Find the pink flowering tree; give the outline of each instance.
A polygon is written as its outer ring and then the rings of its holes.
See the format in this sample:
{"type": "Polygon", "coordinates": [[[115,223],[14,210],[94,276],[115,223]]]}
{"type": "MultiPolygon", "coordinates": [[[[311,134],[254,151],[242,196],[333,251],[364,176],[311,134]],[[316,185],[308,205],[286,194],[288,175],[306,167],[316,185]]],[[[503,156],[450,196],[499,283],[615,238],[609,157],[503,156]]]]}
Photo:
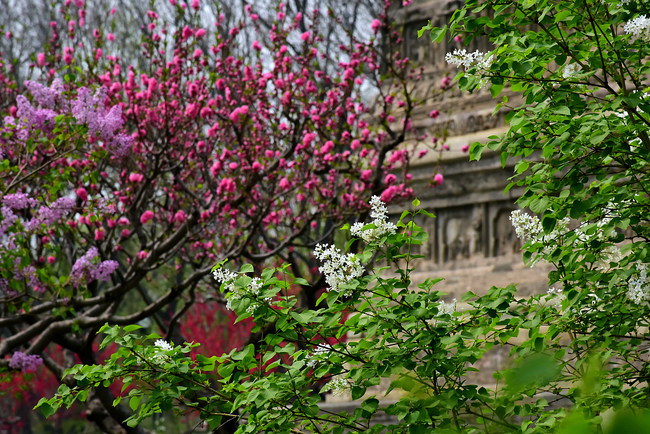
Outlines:
{"type": "MultiPolygon", "coordinates": [[[[75,29],[84,25],[76,20],[65,33],[52,26],[52,43],[37,57],[42,79],[25,83],[25,89],[6,110],[0,140],[0,253],[1,363],[5,371],[33,371],[41,362],[59,378],[69,363],[97,364],[96,333],[103,324],[120,325],[149,322],[168,339],[178,343],[193,337],[181,335],[179,323],[195,301],[222,300],[208,274],[217,261],[229,260],[261,267],[281,257],[295,275],[311,281],[312,261],[309,252],[316,243],[330,240],[334,229],[352,216],[368,212],[367,199],[375,193],[387,202],[411,196],[406,172],[411,154],[402,144],[409,133],[411,114],[415,106],[409,82],[414,76],[407,59],[377,51],[376,38],[342,47],[345,57],[334,74],[320,69],[322,36],[306,25],[321,19],[316,11],[313,16],[288,16],[280,3],[271,29],[250,44],[256,57],[246,60],[231,55],[243,28],[257,28],[254,10],[247,10],[247,19],[226,32],[189,25],[172,32],[153,9],[147,15],[149,33],[143,44],[144,69],[123,63],[106,30],[97,28],[94,46],[75,47],[75,29]],[[370,103],[362,92],[370,87],[380,94],[379,112],[370,117],[370,103]],[[67,364],[50,355],[57,344],[69,356],[67,364]],[[202,43],[209,31],[214,42],[206,49],[202,43]]],[[[120,406],[113,407],[114,393],[99,386],[88,397],[90,417],[106,432],[137,431],[123,423],[126,413],[120,406]]],[[[302,290],[302,303],[313,308],[325,282],[317,279],[302,290]]],[[[176,5],[175,12],[186,21],[199,22],[198,8],[176,5]]],[[[392,35],[386,14],[373,23],[374,35],[392,35]]],[[[62,12],[85,8],[83,2],[67,3],[62,12]]],[[[2,82],[2,95],[17,87],[8,79],[2,82]]]]}

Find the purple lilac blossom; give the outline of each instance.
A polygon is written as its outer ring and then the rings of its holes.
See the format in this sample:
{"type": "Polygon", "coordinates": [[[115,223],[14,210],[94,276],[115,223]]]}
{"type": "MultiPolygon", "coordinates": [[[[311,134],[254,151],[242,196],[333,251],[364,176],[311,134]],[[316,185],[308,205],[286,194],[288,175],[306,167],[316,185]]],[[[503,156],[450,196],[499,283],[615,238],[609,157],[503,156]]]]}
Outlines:
{"type": "Polygon", "coordinates": [[[115,132],[122,126],[124,122],[122,116],[122,109],[120,105],[115,105],[102,117],[101,121],[102,125],[101,138],[104,140],[109,140],[115,136],[115,132]]]}
{"type": "Polygon", "coordinates": [[[132,136],[127,134],[116,134],[107,144],[107,150],[117,157],[121,158],[126,157],[131,149],[133,141],[134,140],[132,136]]]}
{"type": "Polygon", "coordinates": [[[35,372],[37,369],[43,362],[42,358],[38,355],[27,355],[17,350],[12,356],[9,365],[11,368],[20,370],[25,373],[35,372]]]}
{"type": "Polygon", "coordinates": [[[117,261],[111,260],[101,261],[94,270],[90,270],[90,275],[92,280],[109,281],[111,274],[118,268],[119,264],[117,261]]]}
{"type": "Polygon", "coordinates": [[[1,211],[3,220],[0,223],[0,237],[2,237],[6,232],[15,222],[19,218],[13,212],[11,208],[5,205],[4,204],[0,210],[1,211]]]}
{"type": "Polygon", "coordinates": [[[27,194],[21,193],[15,193],[6,195],[2,198],[2,202],[7,206],[15,210],[23,209],[34,206],[39,203],[37,200],[30,198],[27,194]]]}
{"type": "Polygon", "coordinates": [[[87,273],[92,267],[92,260],[98,256],[98,251],[96,247],[91,247],[83,256],[78,259],[73,266],[70,274],[70,278],[73,286],[77,287],[81,284],[82,280],[87,273]]]}
{"type": "Polygon", "coordinates": [[[54,126],[54,121],[56,114],[52,109],[35,109],[23,94],[16,97],[18,107],[17,114],[19,121],[18,126],[28,129],[34,128],[44,130],[51,130],[54,126]]]}
{"type": "Polygon", "coordinates": [[[36,82],[28,81],[24,83],[33,96],[36,101],[44,108],[54,108],[55,104],[59,100],[63,91],[63,82],[59,79],[55,79],[52,84],[48,87],[36,82]]]}
{"type": "Polygon", "coordinates": [[[103,261],[94,266],[93,261],[97,259],[99,254],[96,247],[91,247],[83,256],[76,261],[72,268],[70,275],[70,279],[73,286],[77,287],[82,283],[82,279],[86,278],[88,282],[95,280],[107,281],[110,279],[110,275],[117,269],[119,265],[117,261],[109,260],[103,261]]]}
{"type": "Polygon", "coordinates": [[[95,136],[101,132],[103,122],[104,101],[106,97],[106,90],[103,86],[97,90],[94,96],[91,96],[90,90],[84,86],[78,89],[77,100],[72,103],[72,113],[78,122],[87,124],[90,135],[95,136]]]}
{"type": "Polygon", "coordinates": [[[61,197],[54,202],[48,207],[42,207],[38,210],[43,223],[49,226],[54,223],[61,219],[64,215],[68,213],[74,209],[76,203],[75,199],[68,197],[61,197]]]}

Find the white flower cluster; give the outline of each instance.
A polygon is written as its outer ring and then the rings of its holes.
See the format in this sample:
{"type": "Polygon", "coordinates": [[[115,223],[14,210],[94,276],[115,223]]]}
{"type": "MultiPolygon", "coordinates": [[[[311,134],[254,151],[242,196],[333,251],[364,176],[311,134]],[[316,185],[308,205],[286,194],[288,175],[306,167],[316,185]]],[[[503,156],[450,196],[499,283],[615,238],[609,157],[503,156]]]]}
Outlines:
{"type": "Polygon", "coordinates": [[[562,289],[558,289],[554,287],[550,287],[547,292],[547,298],[550,302],[550,305],[558,309],[561,309],[562,302],[566,299],[562,289]]]}
{"type": "Polygon", "coordinates": [[[564,67],[563,74],[563,78],[567,79],[575,76],[581,69],[580,65],[576,63],[571,63],[564,67]]]}
{"type": "Polygon", "coordinates": [[[341,286],[346,284],[354,279],[362,276],[364,269],[356,255],[350,253],[343,254],[333,246],[323,245],[317,244],[314,253],[316,258],[323,262],[323,266],[319,267],[319,271],[325,275],[327,283],[331,290],[338,291],[345,295],[350,295],[350,290],[341,290],[341,286]]]}
{"type": "Polygon", "coordinates": [[[169,343],[166,341],[162,339],[159,339],[155,341],[154,346],[164,351],[169,351],[173,349],[173,346],[169,343]]]}
{"type": "Polygon", "coordinates": [[[650,20],[645,15],[641,15],[626,23],[623,29],[626,33],[641,39],[646,42],[650,42],[650,20]]]}
{"type": "Polygon", "coordinates": [[[481,71],[489,69],[493,61],[493,56],[488,53],[483,53],[477,50],[469,54],[465,49],[457,49],[452,53],[447,53],[445,57],[446,62],[458,67],[462,66],[468,69],[474,67],[481,71]]]}
{"type": "MultiPolygon", "coordinates": [[[[217,268],[213,272],[214,279],[225,285],[227,302],[226,303],[226,308],[232,311],[232,300],[240,299],[247,295],[258,295],[262,287],[263,283],[260,278],[253,278],[249,285],[245,288],[239,288],[235,286],[235,281],[239,275],[232,271],[221,268],[217,268]]],[[[250,314],[259,304],[253,303],[246,309],[250,314]]]]}
{"type": "Polygon", "coordinates": [[[351,384],[350,385],[350,380],[346,379],[339,375],[333,378],[326,384],[322,387],[321,392],[326,392],[331,390],[335,394],[341,394],[350,388],[351,384]]]}
{"type": "Polygon", "coordinates": [[[159,364],[164,363],[169,361],[171,359],[166,354],[162,354],[162,352],[166,352],[171,350],[174,348],[171,344],[166,341],[162,339],[159,339],[154,342],[154,347],[157,353],[152,357],[151,362],[159,364]]]}
{"type": "Polygon", "coordinates": [[[635,267],[639,273],[629,280],[628,285],[628,290],[627,294],[631,301],[637,305],[647,304],[650,300],[650,282],[647,275],[647,264],[639,264],[635,267]]]}
{"type": "Polygon", "coordinates": [[[387,221],[387,209],[385,205],[378,196],[373,196],[370,201],[372,223],[377,227],[373,228],[363,229],[365,225],[361,222],[357,222],[352,225],[351,230],[352,235],[363,239],[367,243],[377,240],[386,235],[394,234],[397,228],[394,224],[387,221]]]}
{"type": "Polygon", "coordinates": [[[457,299],[455,297],[451,302],[447,303],[443,301],[440,301],[438,305],[438,316],[444,315],[448,315],[453,316],[453,313],[456,312],[457,299]]]}
{"type": "Polygon", "coordinates": [[[315,367],[317,363],[318,363],[326,359],[328,354],[331,349],[329,347],[322,345],[318,345],[313,353],[311,353],[305,358],[307,367],[315,367]]]}
{"type": "Polygon", "coordinates": [[[514,210],[510,216],[510,220],[515,230],[516,236],[524,242],[537,239],[543,230],[541,222],[538,217],[524,213],[519,210],[514,210]]]}
{"type": "MultiPolygon", "coordinates": [[[[551,234],[545,235],[543,229],[540,219],[538,217],[524,213],[520,210],[516,210],[511,213],[510,219],[518,238],[525,242],[543,243],[542,255],[550,254],[556,243],[553,243],[558,240],[562,234],[568,231],[569,218],[565,218],[557,222],[551,234]]],[[[538,256],[530,263],[531,267],[535,265],[542,258],[538,256]]]]}

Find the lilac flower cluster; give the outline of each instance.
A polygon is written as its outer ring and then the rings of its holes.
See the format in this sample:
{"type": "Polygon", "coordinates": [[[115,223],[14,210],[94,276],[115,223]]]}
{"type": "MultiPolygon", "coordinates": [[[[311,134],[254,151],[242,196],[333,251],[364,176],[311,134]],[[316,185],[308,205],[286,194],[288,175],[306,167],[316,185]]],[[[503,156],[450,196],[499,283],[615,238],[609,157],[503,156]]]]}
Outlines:
{"type": "Polygon", "coordinates": [[[31,93],[34,98],[42,107],[52,109],[55,107],[56,103],[61,101],[61,96],[64,89],[62,79],[55,79],[49,87],[43,85],[37,82],[30,81],[26,81],[25,84],[27,88],[31,93]]]}
{"type": "Polygon", "coordinates": [[[23,353],[17,350],[13,355],[8,365],[13,369],[21,370],[23,373],[35,372],[38,367],[43,363],[43,359],[38,355],[28,355],[23,353]]]}
{"type": "Polygon", "coordinates": [[[73,286],[77,287],[81,284],[83,279],[85,278],[87,283],[95,280],[106,281],[110,280],[110,275],[117,269],[119,265],[117,261],[111,260],[101,261],[95,265],[99,255],[98,251],[96,247],[91,247],[83,256],[76,261],[72,268],[70,275],[70,279],[73,286]]]}
{"type": "Polygon", "coordinates": [[[54,202],[49,206],[44,206],[39,209],[39,215],[45,225],[50,225],[58,221],[65,215],[74,209],[75,205],[75,199],[68,197],[61,197],[54,202]]]}
{"type": "MultiPolygon", "coordinates": [[[[133,139],[130,135],[116,132],[123,126],[122,109],[119,105],[114,106],[107,110],[105,104],[107,90],[103,87],[99,88],[93,95],[87,87],[82,87],[78,89],[76,100],[72,101],[71,108],[72,114],[79,123],[87,124],[90,136],[101,138],[106,149],[114,155],[120,157],[126,156],[131,148],[133,139]]],[[[9,116],[4,118],[4,129],[14,131],[18,139],[26,140],[32,131],[37,130],[48,132],[52,131],[58,113],[53,110],[63,102],[62,94],[64,89],[63,84],[60,80],[56,80],[48,87],[35,82],[27,81],[26,85],[32,94],[36,103],[40,104],[41,108],[35,108],[24,95],[17,96],[17,107],[16,118],[9,116]]]]}
{"type": "Polygon", "coordinates": [[[132,146],[133,138],[129,135],[115,132],[123,126],[122,109],[118,104],[107,111],[104,102],[106,98],[106,89],[102,87],[97,90],[93,96],[87,87],[83,87],[78,90],[77,100],[72,103],[72,113],[78,122],[87,124],[90,136],[99,136],[104,142],[108,151],[119,157],[123,157],[127,155],[132,146]]]}
{"type": "Polygon", "coordinates": [[[29,131],[36,130],[51,131],[54,126],[56,114],[52,109],[44,108],[40,109],[34,108],[24,95],[19,95],[17,98],[17,107],[18,105],[17,115],[19,122],[17,125],[19,129],[19,136],[24,134],[25,136],[29,131]]]}
{"type": "Polygon", "coordinates": [[[32,288],[35,292],[45,292],[45,287],[41,283],[37,275],[35,267],[31,264],[20,269],[21,259],[22,258],[18,257],[14,259],[14,280],[28,280],[28,286],[32,288]]]}
{"type": "Polygon", "coordinates": [[[26,208],[36,206],[38,203],[38,201],[29,197],[27,194],[21,193],[16,193],[12,194],[7,194],[2,198],[2,202],[7,206],[15,210],[25,209],[26,208]]]}
{"type": "Polygon", "coordinates": [[[18,218],[18,216],[14,214],[12,208],[8,207],[10,206],[3,205],[1,209],[2,216],[2,220],[0,223],[0,240],[8,229],[15,223],[18,218]]]}

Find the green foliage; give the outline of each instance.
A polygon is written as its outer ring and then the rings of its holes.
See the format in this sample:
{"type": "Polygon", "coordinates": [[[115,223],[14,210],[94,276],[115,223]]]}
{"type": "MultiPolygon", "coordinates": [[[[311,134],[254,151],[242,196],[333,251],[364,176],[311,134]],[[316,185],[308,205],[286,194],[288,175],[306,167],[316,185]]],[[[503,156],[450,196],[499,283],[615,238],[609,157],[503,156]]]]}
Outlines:
{"type": "MultiPolygon", "coordinates": [[[[501,151],[503,160],[516,160],[512,185],[525,189],[518,203],[541,217],[518,212],[511,218],[524,242],[524,259],[532,265],[542,260],[553,264],[548,293],[520,299],[514,286],[464,295],[459,311],[434,288],[439,278],[415,284],[411,277],[417,263],[413,247],[426,242],[428,236],[415,222],[422,210],[404,212],[395,228],[378,216],[372,223],[345,228],[366,243],[359,254],[316,248],[328,283],[334,290],[322,294],[315,310],[305,309],[291,291],[307,284],[284,267],[264,270],[259,277],[250,277],[251,266],[236,272],[220,264],[213,270],[230,305],[240,319],[254,318],[254,340],[236,351],[213,358],[188,356],[192,345],[166,349],[156,336],[142,337],[133,330],[105,326],[105,344],[116,342],[120,349],[102,366],[77,366],[66,373],[75,387],[61,386],[56,396],[38,403],[46,415],[85,397],[92,387],[122,378],[133,415],[128,422],[133,425],[163,409],[194,409],[213,429],[226,421],[238,421],[238,432],[443,432],[648,432],[650,283],[646,271],[649,258],[649,156],[650,99],[646,96],[649,50],[645,34],[636,37],[625,32],[625,25],[644,11],[637,2],[468,0],[453,16],[447,28],[424,27],[433,40],[462,35],[465,41],[488,36],[495,49],[488,56],[476,56],[456,78],[462,89],[476,92],[482,85],[503,99],[496,110],[508,110],[508,133],[471,146],[471,158],[479,159],[484,151],[501,151]],[[510,349],[511,367],[494,373],[496,387],[491,389],[471,380],[479,360],[503,348],[510,349]],[[344,390],[357,405],[355,411],[332,414],[318,408],[323,393],[344,390]],[[370,419],[379,412],[397,417],[396,425],[370,425],[370,419]],[[383,405],[384,391],[397,392],[397,399],[383,405]]],[[[346,244],[346,251],[358,242],[357,238],[346,244]]]]}

